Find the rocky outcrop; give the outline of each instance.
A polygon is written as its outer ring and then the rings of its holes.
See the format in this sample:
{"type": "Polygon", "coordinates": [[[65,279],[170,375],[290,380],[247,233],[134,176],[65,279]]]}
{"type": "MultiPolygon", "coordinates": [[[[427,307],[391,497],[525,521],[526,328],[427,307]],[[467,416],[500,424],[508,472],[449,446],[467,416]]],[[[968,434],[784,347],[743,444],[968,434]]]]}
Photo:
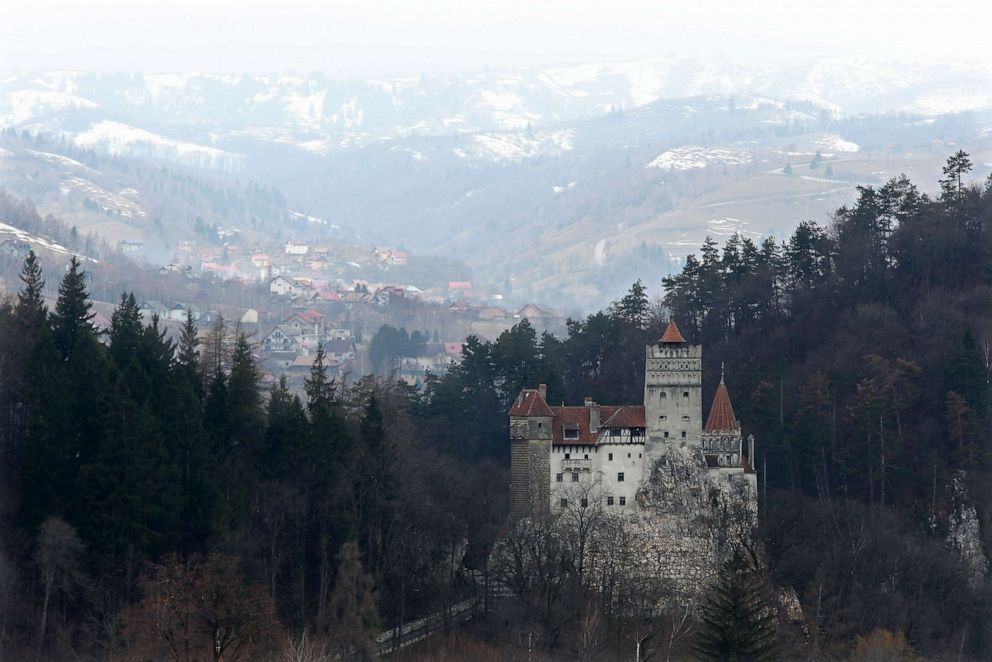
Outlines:
{"type": "Polygon", "coordinates": [[[982,546],[980,524],[975,506],[970,501],[965,482],[965,475],[963,471],[957,474],[950,484],[953,508],[948,518],[946,539],[949,546],[956,551],[973,585],[981,583],[985,578],[988,571],[988,560],[982,546]]]}

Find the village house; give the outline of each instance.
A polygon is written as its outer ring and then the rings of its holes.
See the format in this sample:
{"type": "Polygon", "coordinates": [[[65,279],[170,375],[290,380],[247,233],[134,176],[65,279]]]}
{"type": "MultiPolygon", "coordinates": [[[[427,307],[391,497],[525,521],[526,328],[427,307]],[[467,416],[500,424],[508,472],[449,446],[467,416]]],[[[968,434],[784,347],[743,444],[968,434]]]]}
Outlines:
{"type": "Polygon", "coordinates": [[[121,240],[117,246],[119,252],[127,254],[139,251],[145,248],[145,243],[140,240],[121,240]]]}
{"type": "Polygon", "coordinates": [[[154,316],[164,319],[168,314],[169,308],[162,303],[156,300],[143,300],[139,306],[139,312],[145,324],[149,324],[154,316]]]}
{"type": "Polygon", "coordinates": [[[199,320],[201,315],[199,308],[195,304],[183,302],[175,302],[170,306],[165,318],[170,321],[179,322],[186,322],[187,315],[191,315],[194,320],[199,320]]]}
{"type": "Polygon", "coordinates": [[[283,325],[278,325],[262,339],[261,345],[265,352],[272,354],[292,354],[295,356],[302,348],[300,341],[301,333],[299,329],[283,325]]]}
{"type": "Polygon", "coordinates": [[[308,254],[309,250],[308,244],[295,242],[291,241],[287,241],[285,245],[285,254],[290,255],[302,256],[308,254]]]}
{"type": "Polygon", "coordinates": [[[284,276],[280,275],[272,279],[269,284],[269,289],[272,294],[292,298],[301,294],[303,290],[300,284],[284,276]]]}

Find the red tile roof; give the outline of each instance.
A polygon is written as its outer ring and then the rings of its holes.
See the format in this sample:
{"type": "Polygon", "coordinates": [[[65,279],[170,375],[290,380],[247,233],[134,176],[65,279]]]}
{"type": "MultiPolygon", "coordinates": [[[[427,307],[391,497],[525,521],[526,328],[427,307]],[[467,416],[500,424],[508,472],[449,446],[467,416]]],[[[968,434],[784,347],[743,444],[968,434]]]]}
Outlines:
{"type": "Polygon", "coordinates": [[[523,389],[515,401],[513,406],[510,411],[510,416],[543,416],[550,417],[555,415],[537,389],[523,389]]]}
{"type": "Polygon", "coordinates": [[[736,431],[740,429],[739,424],[735,418],[728,390],[722,377],[713,401],[712,406],[704,429],[706,432],[729,431],[736,431]]]}
{"type": "Polygon", "coordinates": [[[600,429],[607,428],[645,428],[644,406],[616,406],[600,405],[600,426],[595,432],[590,429],[590,413],[593,407],[579,406],[570,406],[550,407],[554,414],[553,429],[553,443],[559,445],[596,445],[600,429]],[[578,439],[565,439],[564,429],[578,429],[578,439]]]}
{"type": "Polygon", "coordinates": [[[664,333],[660,339],[660,343],[684,343],[686,342],[679,330],[674,320],[671,320],[668,324],[664,333]]]}

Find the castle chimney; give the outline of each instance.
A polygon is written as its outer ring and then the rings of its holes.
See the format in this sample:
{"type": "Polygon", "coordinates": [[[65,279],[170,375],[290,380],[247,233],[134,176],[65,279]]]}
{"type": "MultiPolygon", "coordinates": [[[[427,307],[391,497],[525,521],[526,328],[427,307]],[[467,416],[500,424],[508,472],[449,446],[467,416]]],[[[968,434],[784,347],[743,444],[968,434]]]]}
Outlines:
{"type": "Polygon", "coordinates": [[[545,384],[539,384],[538,391],[542,399],[547,399],[547,385],[545,384]]]}
{"type": "Polygon", "coordinates": [[[585,407],[590,408],[589,421],[589,429],[592,434],[598,431],[600,424],[600,408],[598,404],[594,402],[592,398],[587,396],[585,399],[585,407]]]}

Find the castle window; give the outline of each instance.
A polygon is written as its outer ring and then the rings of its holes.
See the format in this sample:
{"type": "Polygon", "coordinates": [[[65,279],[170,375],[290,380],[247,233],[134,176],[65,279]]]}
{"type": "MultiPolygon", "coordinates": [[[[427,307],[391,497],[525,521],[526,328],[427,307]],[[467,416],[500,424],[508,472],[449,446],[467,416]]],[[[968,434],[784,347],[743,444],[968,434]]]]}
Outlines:
{"type": "Polygon", "coordinates": [[[628,458],[631,458],[631,453],[628,453],[628,458]]]}
{"type": "Polygon", "coordinates": [[[609,461],[613,461],[613,453],[609,453],[608,458],[609,461]]]}
{"type": "Polygon", "coordinates": [[[580,506],[583,508],[585,508],[589,505],[588,504],[587,498],[582,498],[580,502],[580,506]]]}
{"type": "Polygon", "coordinates": [[[669,433],[670,432],[666,431],[664,433],[664,438],[669,438],[669,433]]]}
{"type": "Polygon", "coordinates": [[[570,459],[570,453],[566,453],[565,452],[564,459],[570,459]]]}
{"type": "Polygon", "coordinates": [[[658,418],[663,421],[667,420],[667,416],[666,415],[662,415],[658,418]]]}
{"type": "Polygon", "coordinates": [[[568,502],[566,498],[562,498],[560,501],[560,507],[562,508],[566,508],[568,504],[568,502]]]}
{"type": "Polygon", "coordinates": [[[562,473],[558,473],[557,475],[556,473],[556,482],[560,483],[563,482],[563,475],[562,473]]]}
{"type": "Polygon", "coordinates": [[[584,459],[588,460],[590,455],[586,454],[584,455],[584,459]]]}
{"type": "Polygon", "coordinates": [[[620,498],[619,496],[619,505],[621,506],[625,506],[626,504],[626,498],[625,496],[621,496],[620,498]]]}
{"type": "Polygon", "coordinates": [[[682,438],[686,438],[687,436],[687,432],[682,430],[681,435],[682,438]]]}
{"type": "Polygon", "coordinates": [[[667,393],[663,392],[661,392],[660,395],[660,399],[664,400],[667,399],[667,393]]]}
{"type": "Polygon", "coordinates": [[[570,429],[565,428],[564,433],[564,439],[570,439],[574,440],[579,438],[579,432],[578,428],[570,429]]]}
{"type": "Polygon", "coordinates": [[[619,472],[618,475],[618,479],[617,477],[618,482],[624,482],[624,474],[623,472],[619,472]]]}
{"type": "Polygon", "coordinates": [[[573,472],[572,475],[572,482],[579,482],[579,473],[577,472],[573,472]]]}
{"type": "Polygon", "coordinates": [[[690,416],[686,415],[683,415],[682,418],[683,421],[688,421],[690,420],[690,416]]]}
{"type": "Polygon", "coordinates": [[[542,430],[543,424],[542,422],[538,422],[537,424],[537,428],[540,430],[541,428],[542,430]]]}
{"type": "Polygon", "coordinates": [[[642,458],[642,454],[640,452],[638,455],[639,460],[640,459],[642,458]]]}
{"type": "Polygon", "coordinates": [[[689,398],[689,393],[688,391],[684,391],[683,394],[683,398],[689,398]]]}
{"type": "Polygon", "coordinates": [[[614,505],[614,497],[612,496],[607,496],[607,505],[611,506],[614,505]]]}

